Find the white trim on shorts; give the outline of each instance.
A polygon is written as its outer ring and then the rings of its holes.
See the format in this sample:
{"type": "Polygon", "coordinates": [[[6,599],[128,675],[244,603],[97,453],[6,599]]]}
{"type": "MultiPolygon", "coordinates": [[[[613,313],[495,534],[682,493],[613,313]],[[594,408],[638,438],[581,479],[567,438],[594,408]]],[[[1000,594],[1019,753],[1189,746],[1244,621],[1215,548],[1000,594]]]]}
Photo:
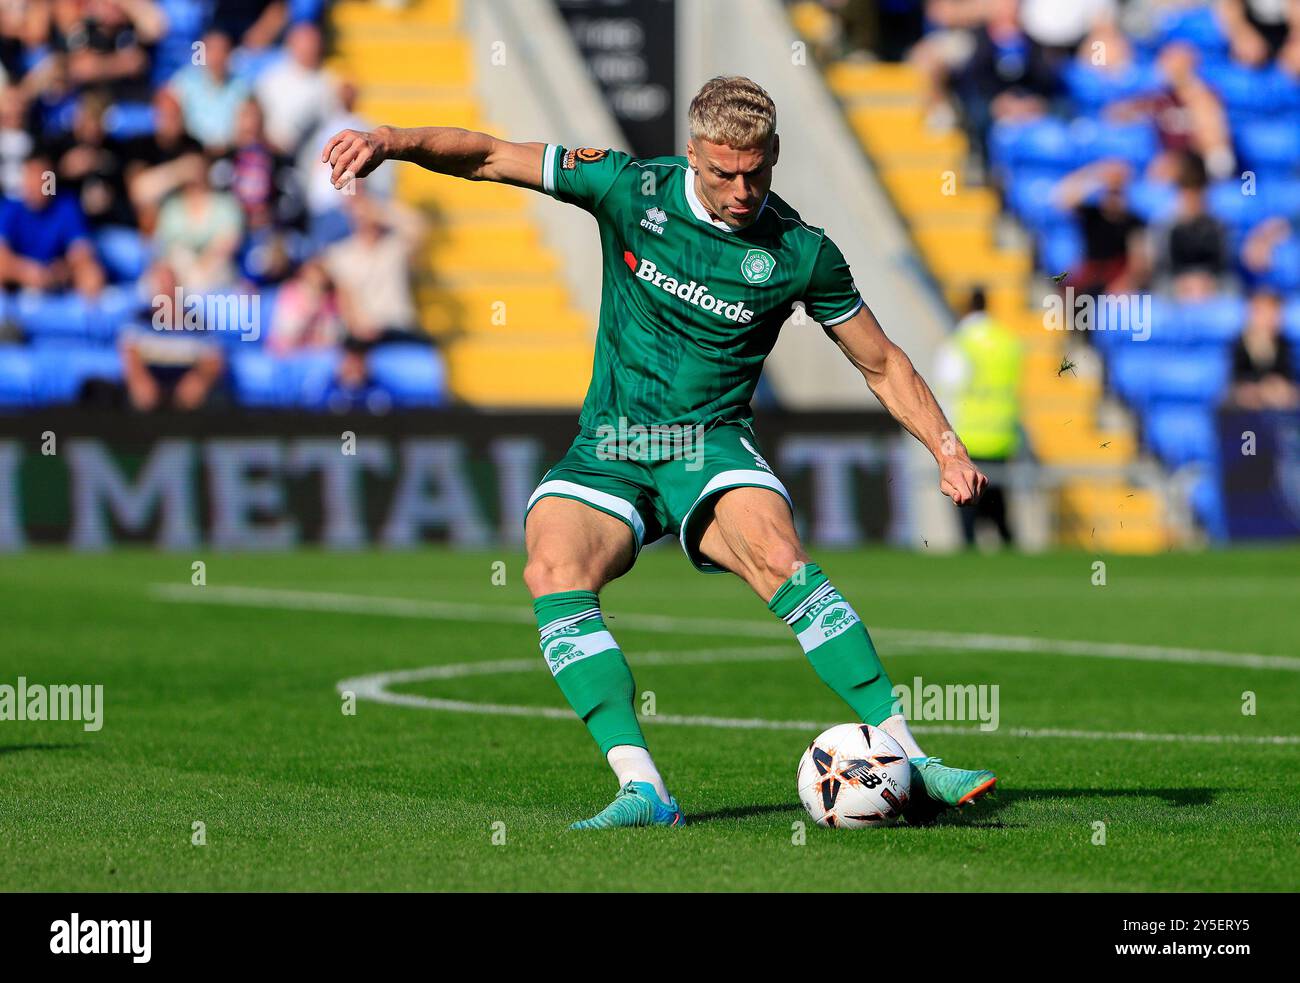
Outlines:
{"type": "Polygon", "coordinates": [[[526,508],[526,514],[540,498],[548,496],[565,496],[577,499],[619,517],[628,525],[634,536],[636,552],[640,552],[645,534],[645,523],[635,507],[629,502],[608,493],[569,481],[557,479],[543,481],[531,495],[526,508]]]}
{"type": "Polygon", "coordinates": [[[686,544],[686,533],[693,513],[703,500],[721,491],[737,487],[761,486],[778,492],[787,502],[793,514],[793,505],[790,495],[782,482],[771,472],[753,469],[738,469],[721,472],[711,478],[684,516],[679,533],[679,541],[683,551],[702,572],[728,572],[700,555],[700,561],[708,566],[702,567],[696,564],[686,544]]]}

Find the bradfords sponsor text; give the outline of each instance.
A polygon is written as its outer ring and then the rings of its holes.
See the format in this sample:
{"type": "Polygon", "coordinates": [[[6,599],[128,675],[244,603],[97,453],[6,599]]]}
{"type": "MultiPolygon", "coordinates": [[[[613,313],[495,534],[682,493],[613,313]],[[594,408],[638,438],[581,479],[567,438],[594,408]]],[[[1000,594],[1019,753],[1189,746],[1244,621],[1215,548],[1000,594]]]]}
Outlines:
{"type": "Polygon", "coordinates": [[[693,280],[682,284],[678,279],[659,270],[656,264],[647,259],[641,259],[635,274],[638,278],[648,281],[683,300],[706,311],[711,311],[738,323],[749,323],[755,313],[740,302],[731,303],[711,295],[708,285],[700,284],[693,280]]]}

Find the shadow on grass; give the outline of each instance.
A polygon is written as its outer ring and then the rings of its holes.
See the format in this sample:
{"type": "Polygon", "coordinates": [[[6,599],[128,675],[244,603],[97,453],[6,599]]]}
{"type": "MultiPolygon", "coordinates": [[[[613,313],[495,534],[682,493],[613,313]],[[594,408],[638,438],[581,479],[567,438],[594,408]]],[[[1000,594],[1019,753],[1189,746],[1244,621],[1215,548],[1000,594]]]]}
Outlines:
{"type": "Polygon", "coordinates": [[[31,744],[27,745],[16,745],[0,746],[0,754],[7,754],[31,751],[53,751],[80,748],[82,745],[74,744],[31,744]]]}
{"type": "MultiPolygon", "coordinates": [[[[1020,829],[1030,827],[1030,823],[1003,821],[997,817],[1001,811],[1016,803],[1060,799],[1099,798],[1109,800],[1134,799],[1156,797],[1175,808],[1208,806],[1213,804],[1215,793],[1223,790],[1204,787],[1186,788],[1080,788],[1002,789],[961,810],[942,810],[929,817],[918,816],[905,826],[957,825],[975,829],[1020,829]]],[[[688,825],[744,819],[788,812],[797,819],[806,815],[797,803],[781,802],[720,809],[688,816],[688,825]]]]}

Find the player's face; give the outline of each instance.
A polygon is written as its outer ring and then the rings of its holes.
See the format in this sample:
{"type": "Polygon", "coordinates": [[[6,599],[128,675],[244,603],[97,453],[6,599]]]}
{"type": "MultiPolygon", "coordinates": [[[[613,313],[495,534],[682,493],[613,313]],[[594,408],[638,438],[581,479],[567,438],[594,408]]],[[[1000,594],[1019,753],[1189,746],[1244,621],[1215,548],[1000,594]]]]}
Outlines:
{"type": "Polygon", "coordinates": [[[687,153],[690,164],[698,174],[697,190],[702,203],[716,216],[733,228],[740,229],[752,224],[771,186],[773,169],[779,153],[779,139],[774,133],[768,147],[741,149],[694,138],[688,142],[687,153]]]}

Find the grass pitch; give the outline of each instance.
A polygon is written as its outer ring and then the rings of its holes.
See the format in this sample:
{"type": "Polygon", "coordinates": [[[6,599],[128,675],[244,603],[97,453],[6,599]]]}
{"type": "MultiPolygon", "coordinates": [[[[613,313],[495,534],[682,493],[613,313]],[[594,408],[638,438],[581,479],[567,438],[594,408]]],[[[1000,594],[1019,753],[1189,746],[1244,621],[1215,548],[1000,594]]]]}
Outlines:
{"type": "Polygon", "coordinates": [[[0,890],[743,890],[968,891],[991,890],[1296,890],[1300,801],[1300,552],[1275,550],[1107,559],[1107,586],[1093,586],[1091,555],[969,557],[872,551],[818,554],[819,561],[869,624],[894,683],[997,684],[1000,728],[986,734],[967,721],[924,722],[916,729],[929,754],[1000,774],[998,796],[932,827],[850,832],[808,828],[801,844],[794,772],[801,750],[822,725],[850,719],[781,626],[736,578],[698,576],[675,549],[651,549],[603,598],[607,617],[656,713],[644,725],[654,754],[692,823],[686,827],[577,835],[564,827],[604,806],[616,790],[611,775],[540,662],[519,556],[428,551],[400,554],[205,555],[207,587],[190,586],[192,556],[131,552],[90,557],[41,551],[0,559],[0,682],[103,684],[103,729],[87,733],[79,722],[0,721],[0,890]],[[339,682],[360,686],[355,715],[344,715],[339,682]],[[409,677],[375,678],[375,674],[441,666],[409,677]],[[494,585],[494,562],[504,560],[505,586],[494,585]]]}

